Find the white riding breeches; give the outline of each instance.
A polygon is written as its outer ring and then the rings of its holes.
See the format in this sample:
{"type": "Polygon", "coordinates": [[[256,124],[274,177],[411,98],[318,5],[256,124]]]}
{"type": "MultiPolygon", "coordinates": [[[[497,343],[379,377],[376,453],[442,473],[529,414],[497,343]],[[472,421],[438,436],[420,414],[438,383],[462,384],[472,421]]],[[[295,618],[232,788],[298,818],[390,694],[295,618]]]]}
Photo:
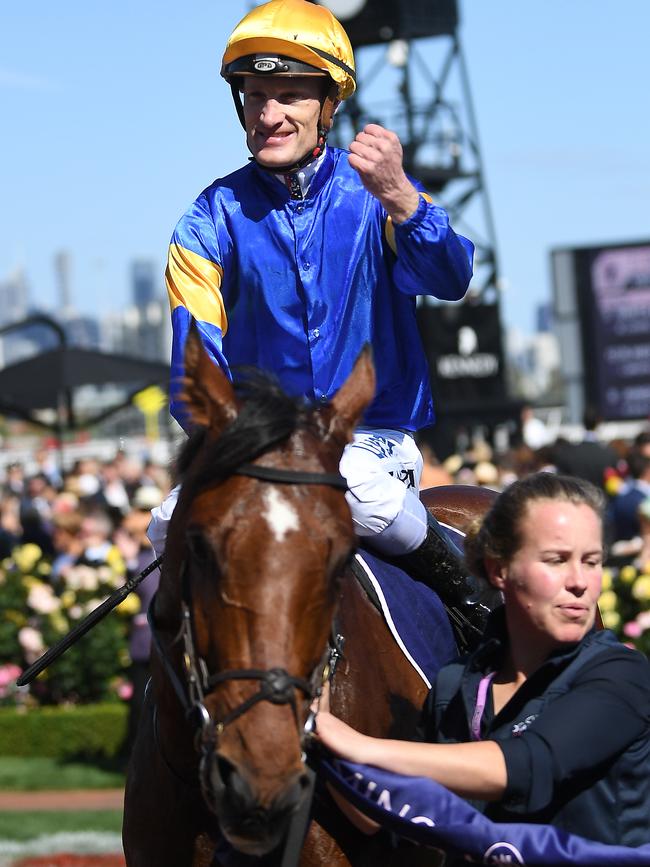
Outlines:
{"type": "Polygon", "coordinates": [[[426,536],[427,516],[418,494],[423,465],[422,456],[411,434],[400,430],[359,428],[355,433],[352,441],[344,450],[340,464],[340,471],[348,483],[347,500],[357,535],[380,552],[395,555],[410,552],[419,546],[426,536]]]}
{"type": "MultiPolygon", "coordinates": [[[[427,530],[427,513],[418,495],[423,463],[422,456],[413,438],[409,433],[393,429],[376,429],[360,428],[354,434],[353,441],[345,447],[340,463],[340,471],[349,485],[346,496],[357,535],[383,554],[397,555],[415,550],[424,540],[427,530]]],[[[158,557],[163,553],[169,520],[178,498],[180,486],[176,486],[167,496],[161,505],[153,510],[147,534],[158,557]]]]}

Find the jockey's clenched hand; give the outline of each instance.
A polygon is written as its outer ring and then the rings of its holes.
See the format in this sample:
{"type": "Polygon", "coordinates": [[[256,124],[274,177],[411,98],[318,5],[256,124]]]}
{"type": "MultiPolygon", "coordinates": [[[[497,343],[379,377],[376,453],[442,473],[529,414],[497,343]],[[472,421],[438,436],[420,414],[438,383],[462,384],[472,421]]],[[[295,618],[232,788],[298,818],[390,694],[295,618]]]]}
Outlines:
{"type": "Polygon", "coordinates": [[[351,144],[349,163],[358,173],[366,189],[379,200],[391,218],[397,223],[404,222],[414,213],[418,206],[419,194],[404,172],[403,165],[403,151],[398,135],[376,124],[369,124],[359,133],[351,144]]]}

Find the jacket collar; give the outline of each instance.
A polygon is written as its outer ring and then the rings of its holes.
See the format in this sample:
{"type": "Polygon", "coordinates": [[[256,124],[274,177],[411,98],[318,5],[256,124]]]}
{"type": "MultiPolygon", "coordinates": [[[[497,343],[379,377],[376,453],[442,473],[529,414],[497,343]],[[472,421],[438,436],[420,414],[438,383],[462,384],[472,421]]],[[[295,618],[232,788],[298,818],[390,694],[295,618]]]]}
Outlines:
{"type": "MultiPolygon", "coordinates": [[[[467,671],[483,672],[498,669],[503,661],[509,642],[505,614],[505,606],[501,605],[494,609],[489,616],[484,633],[484,638],[467,660],[467,671]]],[[[540,667],[538,671],[550,665],[556,667],[564,665],[574,657],[585,643],[589,644],[598,639],[600,632],[594,626],[580,642],[567,644],[552,652],[540,667]]]]}
{"type": "MultiPolygon", "coordinates": [[[[332,148],[328,146],[320,159],[319,164],[309,182],[308,188],[305,196],[305,200],[311,199],[317,195],[332,174],[336,160],[332,148]]],[[[274,173],[259,166],[255,161],[251,160],[249,165],[259,181],[271,195],[274,201],[284,203],[290,200],[290,194],[285,184],[280,182],[274,173]]]]}

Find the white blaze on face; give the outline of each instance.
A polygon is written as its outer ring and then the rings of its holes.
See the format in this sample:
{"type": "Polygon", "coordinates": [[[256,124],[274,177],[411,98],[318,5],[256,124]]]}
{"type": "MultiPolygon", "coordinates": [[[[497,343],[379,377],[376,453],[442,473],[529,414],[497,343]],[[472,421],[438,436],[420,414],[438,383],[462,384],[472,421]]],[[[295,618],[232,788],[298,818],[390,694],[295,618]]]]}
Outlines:
{"type": "Polygon", "coordinates": [[[268,489],[264,496],[265,509],[264,517],[277,541],[282,542],[287,532],[299,529],[299,521],[297,512],[294,508],[282,495],[277,487],[273,487],[268,489]]]}

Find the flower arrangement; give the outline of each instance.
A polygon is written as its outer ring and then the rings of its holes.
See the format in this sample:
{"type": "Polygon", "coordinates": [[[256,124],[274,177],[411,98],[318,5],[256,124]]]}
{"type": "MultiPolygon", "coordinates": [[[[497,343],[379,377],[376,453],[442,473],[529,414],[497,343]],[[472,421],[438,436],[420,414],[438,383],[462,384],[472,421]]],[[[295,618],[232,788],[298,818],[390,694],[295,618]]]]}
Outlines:
{"type": "Polygon", "coordinates": [[[111,550],[105,563],[94,565],[72,565],[59,576],[56,584],[50,582],[51,564],[36,544],[25,544],[14,549],[11,556],[0,563],[0,703],[23,702],[35,704],[87,703],[117,698],[129,663],[127,638],[130,617],[139,610],[139,598],[133,593],[112,613],[99,623],[41,674],[27,689],[15,690],[15,678],[83,619],[125,581],[125,566],[116,548],[111,550]]]}
{"type": "Polygon", "coordinates": [[[602,591],[598,602],[604,626],[614,631],[623,642],[650,656],[650,561],[642,567],[633,564],[604,568],[603,573],[602,591]]]}

